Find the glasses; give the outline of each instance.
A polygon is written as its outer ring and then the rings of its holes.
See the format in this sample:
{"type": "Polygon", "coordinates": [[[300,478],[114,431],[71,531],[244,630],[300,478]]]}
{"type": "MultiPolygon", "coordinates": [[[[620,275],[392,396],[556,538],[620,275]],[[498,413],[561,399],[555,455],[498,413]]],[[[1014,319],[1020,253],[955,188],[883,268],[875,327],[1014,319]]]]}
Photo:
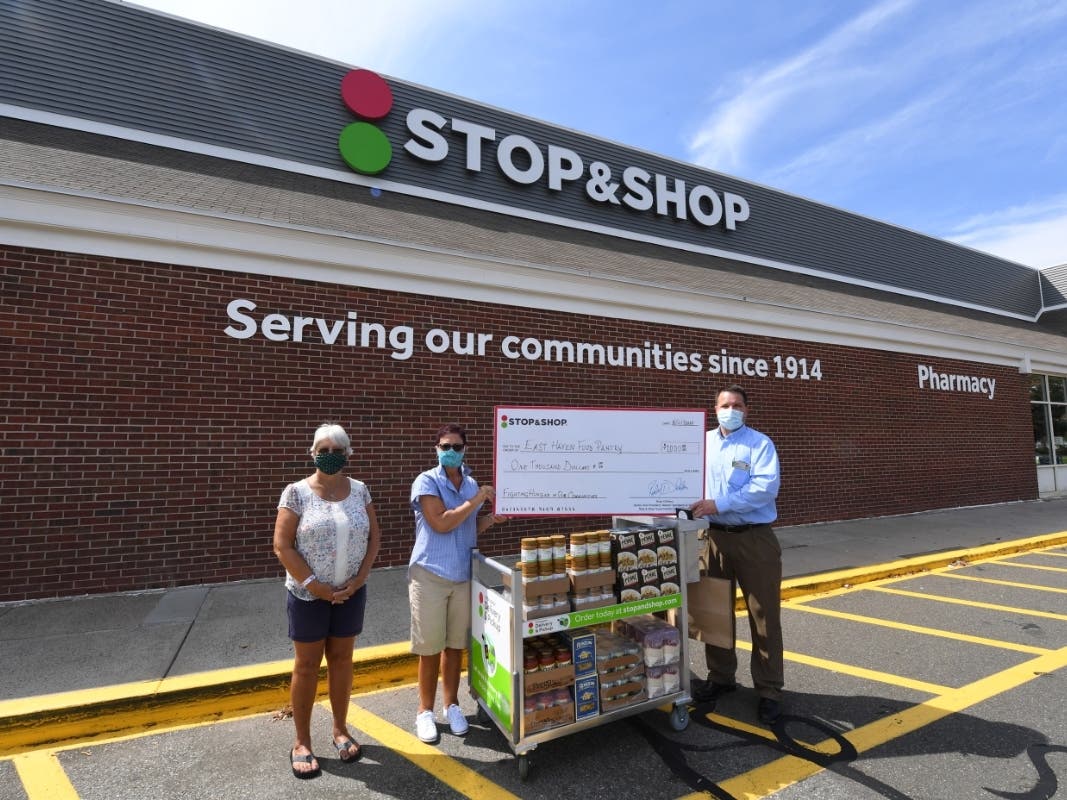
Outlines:
{"type": "Polygon", "coordinates": [[[316,451],[316,455],[326,454],[345,455],[347,450],[343,448],[337,448],[331,449],[327,448],[323,448],[316,451]]]}
{"type": "Polygon", "coordinates": [[[446,451],[450,450],[454,450],[457,452],[463,452],[465,445],[463,444],[443,443],[439,443],[437,446],[438,448],[446,451]]]}

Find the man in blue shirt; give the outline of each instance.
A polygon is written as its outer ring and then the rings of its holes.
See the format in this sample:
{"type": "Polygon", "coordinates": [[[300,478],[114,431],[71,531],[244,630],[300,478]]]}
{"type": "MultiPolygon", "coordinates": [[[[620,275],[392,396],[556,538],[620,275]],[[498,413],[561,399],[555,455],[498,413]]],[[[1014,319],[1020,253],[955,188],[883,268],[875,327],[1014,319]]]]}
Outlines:
{"type": "MultiPolygon", "coordinates": [[[[692,513],[709,521],[708,576],[736,580],[746,602],[753,645],[750,666],[753,685],[759,697],[758,714],[760,721],[771,725],[781,714],[781,699],[784,677],[780,603],[782,573],[781,548],[771,526],[777,516],[775,503],[780,483],[779,464],[774,444],[769,437],[745,425],[748,408],[746,391],[735,383],[718,392],[715,408],[718,426],[706,434],[705,498],[691,505],[692,513]]],[[[713,701],[737,688],[735,680],[737,660],[735,647],[723,648],[706,644],[707,682],[694,682],[693,695],[697,701],[713,701]]]]}

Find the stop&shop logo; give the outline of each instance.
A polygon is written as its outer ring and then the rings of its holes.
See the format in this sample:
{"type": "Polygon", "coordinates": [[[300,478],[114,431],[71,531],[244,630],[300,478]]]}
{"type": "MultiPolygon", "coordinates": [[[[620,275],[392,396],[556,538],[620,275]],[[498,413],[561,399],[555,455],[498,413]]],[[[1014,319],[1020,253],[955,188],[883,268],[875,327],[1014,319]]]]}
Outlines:
{"type": "Polygon", "coordinates": [[[393,94],[385,80],[375,73],[364,69],[355,69],[346,74],[341,83],[341,97],[346,107],[361,119],[346,126],[339,135],[338,146],[341,157],[352,170],[367,175],[376,175],[383,171],[392,159],[392,146],[383,132],[375,125],[362,120],[381,121],[393,107],[393,94]]]}

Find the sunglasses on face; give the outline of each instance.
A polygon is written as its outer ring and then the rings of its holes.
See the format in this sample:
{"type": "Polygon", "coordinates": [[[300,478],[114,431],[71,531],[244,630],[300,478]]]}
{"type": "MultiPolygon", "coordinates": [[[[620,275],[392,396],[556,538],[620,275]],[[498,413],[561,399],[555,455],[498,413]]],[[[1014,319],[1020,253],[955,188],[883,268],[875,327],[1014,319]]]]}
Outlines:
{"type": "Polygon", "coordinates": [[[454,450],[457,452],[463,452],[465,445],[463,444],[439,443],[437,446],[438,448],[446,451],[449,450],[454,450]]]}
{"type": "Polygon", "coordinates": [[[336,448],[332,449],[328,448],[323,448],[316,451],[316,455],[326,454],[345,455],[347,450],[343,448],[336,448]]]}

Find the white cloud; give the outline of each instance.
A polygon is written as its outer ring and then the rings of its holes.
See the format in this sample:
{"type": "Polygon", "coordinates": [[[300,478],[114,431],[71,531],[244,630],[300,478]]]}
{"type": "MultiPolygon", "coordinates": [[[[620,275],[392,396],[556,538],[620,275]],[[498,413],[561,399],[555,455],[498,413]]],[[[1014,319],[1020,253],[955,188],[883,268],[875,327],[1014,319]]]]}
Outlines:
{"type": "Polygon", "coordinates": [[[828,82],[849,82],[856,76],[851,70],[834,70],[834,64],[847,54],[861,50],[866,39],[912,4],[912,0],[886,0],[835,30],[802,53],[747,79],[745,87],[707,119],[688,144],[691,156],[698,164],[721,170],[735,170],[742,162],[742,147],[758,128],[778,110],[815,84],[825,93],[828,82]]]}
{"type": "Polygon", "coordinates": [[[975,216],[961,223],[947,238],[951,241],[1020,263],[1039,268],[1067,263],[1067,193],[1047,199],[1043,202],[1009,208],[995,212],[975,216]]]}

